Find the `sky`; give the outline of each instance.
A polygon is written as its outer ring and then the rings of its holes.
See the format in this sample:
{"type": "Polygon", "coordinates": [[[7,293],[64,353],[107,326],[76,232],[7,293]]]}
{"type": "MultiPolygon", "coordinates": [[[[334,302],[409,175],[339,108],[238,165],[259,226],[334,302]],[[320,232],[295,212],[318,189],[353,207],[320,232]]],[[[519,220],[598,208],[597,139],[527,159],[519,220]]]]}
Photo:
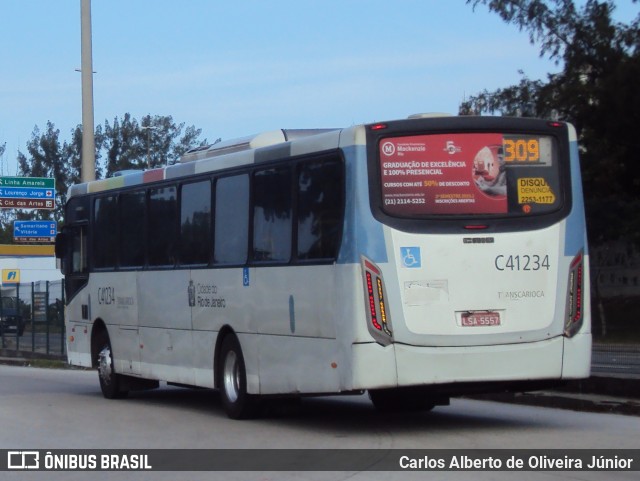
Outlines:
{"type": "MultiPolygon", "coordinates": [[[[463,0],[267,0],[93,0],[91,4],[94,83],[94,120],[97,125],[129,113],[139,121],[145,115],[171,115],[175,122],[202,128],[201,140],[229,139],[281,128],[325,128],[401,118],[417,113],[432,112],[457,113],[460,101],[485,89],[491,90],[519,83],[521,69],[530,79],[544,79],[561,68],[539,54],[539,47],[530,44],[528,36],[479,5],[475,10],[463,0]]],[[[81,121],[81,59],[80,0],[0,0],[0,145],[6,143],[6,151],[0,160],[0,175],[17,175],[16,158],[19,151],[24,153],[35,126],[44,131],[49,120],[60,130],[60,141],[71,141],[71,132],[81,121]]],[[[626,23],[636,16],[639,8],[629,0],[617,0],[617,17],[626,23]]]]}

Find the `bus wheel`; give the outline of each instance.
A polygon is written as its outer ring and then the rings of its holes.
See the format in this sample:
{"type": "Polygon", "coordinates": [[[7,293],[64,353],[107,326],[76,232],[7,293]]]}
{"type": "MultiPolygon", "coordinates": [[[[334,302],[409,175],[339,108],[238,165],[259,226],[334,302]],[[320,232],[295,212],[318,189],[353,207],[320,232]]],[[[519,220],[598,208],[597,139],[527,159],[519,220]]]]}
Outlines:
{"type": "Polygon", "coordinates": [[[408,389],[379,389],[368,391],[369,396],[375,408],[380,411],[385,412],[416,411],[428,411],[434,408],[437,403],[428,396],[418,390],[408,389]]]}
{"type": "Polygon", "coordinates": [[[233,419],[244,419],[252,417],[256,413],[258,401],[257,397],[247,393],[246,386],[246,370],[244,360],[239,342],[234,335],[227,335],[222,342],[220,357],[221,361],[221,380],[220,384],[222,404],[228,416],[233,419]]]}
{"type": "Polygon", "coordinates": [[[108,337],[106,335],[104,339],[101,343],[101,348],[98,355],[98,368],[99,380],[102,393],[105,398],[110,399],[125,398],[128,394],[128,390],[122,389],[120,376],[115,372],[111,347],[108,337]]]}

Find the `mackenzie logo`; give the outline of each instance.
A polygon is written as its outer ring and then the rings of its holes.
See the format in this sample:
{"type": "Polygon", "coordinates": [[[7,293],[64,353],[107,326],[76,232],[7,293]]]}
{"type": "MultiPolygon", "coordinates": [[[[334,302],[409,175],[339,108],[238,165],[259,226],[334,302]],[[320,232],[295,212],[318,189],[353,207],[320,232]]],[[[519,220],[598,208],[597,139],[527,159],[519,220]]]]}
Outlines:
{"type": "Polygon", "coordinates": [[[383,154],[387,156],[391,156],[395,154],[396,147],[395,146],[392,142],[389,141],[382,144],[381,149],[383,154]]]}

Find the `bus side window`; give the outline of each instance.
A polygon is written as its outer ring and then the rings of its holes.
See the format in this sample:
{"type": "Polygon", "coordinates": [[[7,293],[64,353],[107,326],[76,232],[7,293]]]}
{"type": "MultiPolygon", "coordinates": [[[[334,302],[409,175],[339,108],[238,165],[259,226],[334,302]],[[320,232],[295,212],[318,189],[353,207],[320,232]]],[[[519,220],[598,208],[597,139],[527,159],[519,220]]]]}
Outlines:
{"type": "Polygon", "coordinates": [[[218,178],[215,193],[216,200],[215,205],[214,254],[214,262],[218,264],[239,265],[246,263],[247,258],[249,223],[249,178],[247,174],[218,178]]]}
{"type": "Polygon", "coordinates": [[[65,252],[62,258],[62,265],[65,276],[65,290],[68,300],[72,297],[87,283],[88,277],[87,235],[86,226],[82,225],[65,228],[65,234],[66,238],[65,245],[65,252]]]}
{"type": "Polygon", "coordinates": [[[303,260],[336,259],[338,252],[342,222],[343,202],[343,173],[342,164],[337,160],[306,163],[301,165],[298,177],[298,242],[297,251],[298,259],[303,260]]]}
{"type": "Polygon", "coordinates": [[[117,263],[118,249],[118,213],[117,196],[111,195],[112,196],[101,197],[96,199],[94,205],[94,215],[92,235],[93,252],[92,259],[92,267],[100,269],[114,269],[117,263]]]}
{"type": "Polygon", "coordinates": [[[119,254],[120,266],[125,267],[138,267],[144,265],[146,244],[145,228],[146,208],[145,191],[141,190],[140,191],[128,192],[121,194],[119,203],[120,215],[120,237],[119,254]]]}
{"type": "Polygon", "coordinates": [[[291,170],[286,167],[280,168],[268,169],[256,172],[253,181],[253,259],[257,262],[288,262],[291,256],[292,214],[291,189],[291,170]]]}
{"type": "Polygon", "coordinates": [[[87,272],[87,239],[85,229],[82,225],[82,227],[77,227],[70,229],[71,239],[71,262],[69,274],[82,274],[87,272]]]}
{"type": "Polygon", "coordinates": [[[181,189],[180,233],[180,264],[185,265],[208,264],[210,259],[211,231],[211,181],[206,181],[184,184],[181,189]]]}
{"type": "Polygon", "coordinates": [[[178,251],[177,226],[178,221],[177,192],[176,186],[172,185],[149,190],[148,209],[149,216],[148,227],[148,238],[147,242],[148,262],[150,266],[171,266],[175,264],[178,251]]]}

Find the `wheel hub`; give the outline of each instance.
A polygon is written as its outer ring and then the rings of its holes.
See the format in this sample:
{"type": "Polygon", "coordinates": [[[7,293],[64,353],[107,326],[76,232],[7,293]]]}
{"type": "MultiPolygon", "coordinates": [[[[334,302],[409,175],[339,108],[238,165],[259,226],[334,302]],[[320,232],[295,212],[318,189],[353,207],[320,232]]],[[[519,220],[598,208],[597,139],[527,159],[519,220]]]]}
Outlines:
{"type": "Polygon", "coordinates": [[[105,346],[99,354],[98,371],[100,377],[105,384],[110,384],[112,379],[113,372],[112,367],[112,360],[110,348],[105,346]]]}
{"type": "Polygon", "coordinates": [[[226,394],[230,402],[236,402],[239,396],[239,386],[240,382],[239,375],[239,366],[237,354],[233,351],[229,351],[225,360],[223,376],[223,381],[226,394]]]}

